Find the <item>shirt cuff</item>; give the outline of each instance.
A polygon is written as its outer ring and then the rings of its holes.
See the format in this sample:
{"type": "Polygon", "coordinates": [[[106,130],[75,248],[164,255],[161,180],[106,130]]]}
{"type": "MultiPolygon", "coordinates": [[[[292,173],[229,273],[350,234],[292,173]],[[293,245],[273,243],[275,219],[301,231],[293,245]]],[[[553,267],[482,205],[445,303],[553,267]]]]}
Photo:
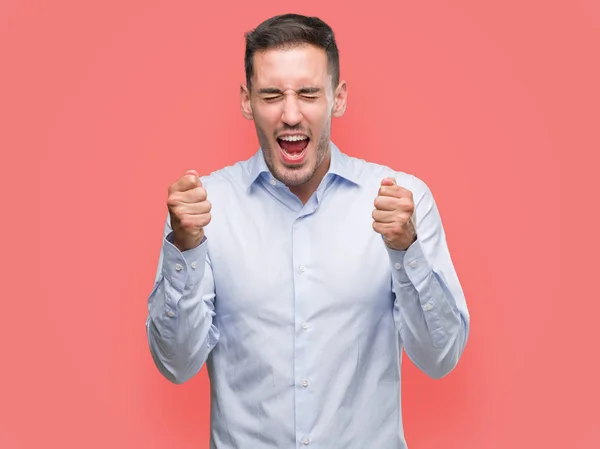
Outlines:
{"type": "Polygon", "coordinates": [[[206,236],[202,239],[201,243],[196,247],[182,252],[173,244],[173,232],[170,232],[165,238],[163,246],[164,257],[162,267],[162,274],[168,280],[170,284],[180,292],[183,292],[186,285],[192,285],[200,281],[203,276],[207,251],[206,236]]]}
{"type": "Polygon", "coordinates": [[[418,238],[416,239],[407,250],[395,250],[386,246],[390,260],[392,264],[392,276],[401,284],[412,284],[418,291],[422,283],[427,281],[427,277],[432,273],[432,268],[425,256],[422,247],[418,238]]]}

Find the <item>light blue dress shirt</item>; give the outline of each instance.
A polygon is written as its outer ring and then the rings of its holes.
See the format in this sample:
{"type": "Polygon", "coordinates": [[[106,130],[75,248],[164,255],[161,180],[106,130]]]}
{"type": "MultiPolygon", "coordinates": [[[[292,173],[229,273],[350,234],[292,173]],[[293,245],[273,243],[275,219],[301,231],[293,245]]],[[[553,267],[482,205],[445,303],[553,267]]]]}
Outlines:
{"type": "Polygon", "coordinates": [[[206,362],[211,388],[211,449],[405,449],[400,396],[402,349],[420,369],[435,379],[446,375],[457,365],[468,338],[470,320],[463,292],[449,253],[440,216],[433,197],[426,184],[415,176],[345,155],[332,143],[330,168],[316,192],[305,205],[269,172],[260,149],[249,159],[224,168],[201,178],[213,208],[202,245],[182,253],[172,243],[172,231],[167,217],[155,284],[148,301],[147,333],[150,352],[159,371],[173,383],[182,383],[196,375],[206,362]],[[391,176],[413,193],[418,239],[405,251],[390,250],[372,227],[372,213],[382,178],[391,176]]]}

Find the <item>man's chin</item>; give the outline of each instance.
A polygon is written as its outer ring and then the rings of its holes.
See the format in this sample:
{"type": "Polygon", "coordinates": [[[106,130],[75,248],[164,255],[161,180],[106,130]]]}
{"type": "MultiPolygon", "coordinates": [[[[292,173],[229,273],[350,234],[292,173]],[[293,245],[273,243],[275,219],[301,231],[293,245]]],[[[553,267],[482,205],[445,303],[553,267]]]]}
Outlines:
{"type": "Polygon", "coordinates": [[[299,186],[304,184],[308,182],[311,178],[312,173],[307,165],[303,164],[302,166],[279,166],[276,172],[279,180],[289,187],[299,186]]]}

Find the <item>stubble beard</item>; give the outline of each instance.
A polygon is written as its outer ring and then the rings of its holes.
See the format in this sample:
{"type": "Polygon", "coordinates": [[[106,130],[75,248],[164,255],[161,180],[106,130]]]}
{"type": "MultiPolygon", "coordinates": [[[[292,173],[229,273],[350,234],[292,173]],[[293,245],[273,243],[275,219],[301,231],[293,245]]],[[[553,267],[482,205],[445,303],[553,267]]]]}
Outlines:
{"type": "Polygon", "coordinates": [[[316,157],[310,165],[302,164],[300,167],[284,165],[282,171],[279,165],[274,162],[279,158],[275,153],[280,150],[277,148],[271,148],[269,141],[261,128],[256,123],[256,127],[259,143],[262,149],[265,162],[273,177],[289,187],[299,186],[308,182],[323,162],[328,154],[330,143],[330,131],[328,123],[323,129],[316,147],[316,157]]]}

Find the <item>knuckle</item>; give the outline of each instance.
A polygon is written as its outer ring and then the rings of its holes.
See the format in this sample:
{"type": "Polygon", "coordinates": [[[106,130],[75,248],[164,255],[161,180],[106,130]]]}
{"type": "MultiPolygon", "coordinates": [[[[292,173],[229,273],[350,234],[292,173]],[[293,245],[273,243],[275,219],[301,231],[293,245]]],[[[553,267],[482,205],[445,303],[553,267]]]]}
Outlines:
{"type": "Polygon", "coordinates": [[[184,217],[180,219],[180,226],[184,229],[186,230],[190,228],[191,225],[190,220],[188,217],[184,217]]]}
{"type": "Polygon", "coordinates": [[[178,183],[183,188],[188,187],[194,183],[194,177],[190,175],[186,174],[185,174],[179,178],[178,183]]]}
{"type": "Polygon", "coordinates": [[[413,206],[414,208],[413,204],[412,199],[407,197],[403,197],[398,200],[400,205],[405,209],[411,209],[413,206]]]}
{"type": "Polygon", "coordinates": [[[168,196],[167,200],[167,204],[169,208],[173,209],[177,208],[178,204],[179,204],[179,200],[178,196],[173,193],[172,193],[168,196]]]}
{"type": "Polygon", "coordinates": [[[170,185],[167,190],[167,197],[169,200],[174,197],[177,191],[176,190],[174,186],[175,185],[170,185]]]}
{"type": "Polygon", "coordinates": [[[200,220],[198,217],[190,216],[186,216],[185,219],[185,224],[186,222],[185,228],[188,232],[192,232],[200,227],[201,227],[200,220]]]}
{"type": "Polygon", "coordinates": [[[202,201],[207,199],[207,194],[206,190],[202,187],[198,187],[197,190],[199,199],[202,201]]]}
{"type": "Polygon", "coordinates": [[[207,213],[203,215],[200,220],[200,224],[201,226],[205,226],[210,222],[212,217],[210,213],[207,213]]]}
{"type": "Polygon", "coordinates": [[[186,213],[185,207],[180,204],[176,204],[173,208],[173,212],[176,217],[181,220],[185,215],[186,213]]]}

